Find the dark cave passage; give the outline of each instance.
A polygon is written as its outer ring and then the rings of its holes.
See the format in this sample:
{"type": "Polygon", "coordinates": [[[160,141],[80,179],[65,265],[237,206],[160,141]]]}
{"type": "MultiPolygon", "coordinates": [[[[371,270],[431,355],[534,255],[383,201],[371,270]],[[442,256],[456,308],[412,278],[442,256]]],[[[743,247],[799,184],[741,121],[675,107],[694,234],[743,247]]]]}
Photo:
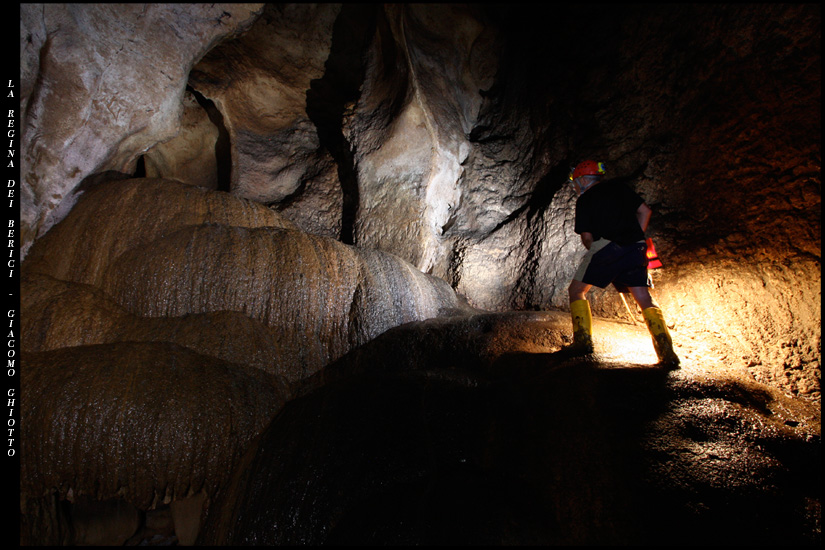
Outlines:
{"type": "Polygon", "coordinates": [[[369,4],[344,4],[333,30],[330,54],[325,64],[324,78],[313,80],[307,94],[307,114],[316,126],[321,145],[329,151],[336,163],[339,180],[343,194],[343,207],[341,217],[341,230],[339,240],[346,244],[354,244],[354,227],[360,202],[355,160],[351,145],[343,135],[344,112],[358,100],[364,77],[363,57],[375,24],[376,8],[369,4]]]}
{"type": "Polygon", "coordinates": [[[215,145],[215,155],[217,167],[217,189],[220,191],[229,192],[231,188],[232,167],[231,144],[229,133],[224,124],[223,116],[212,101],[205,97],[190,86],[187,86],[187,90],[193,94],[199,104],[206,112],[210,120],[218,130],[218,138],[215,145]]]}

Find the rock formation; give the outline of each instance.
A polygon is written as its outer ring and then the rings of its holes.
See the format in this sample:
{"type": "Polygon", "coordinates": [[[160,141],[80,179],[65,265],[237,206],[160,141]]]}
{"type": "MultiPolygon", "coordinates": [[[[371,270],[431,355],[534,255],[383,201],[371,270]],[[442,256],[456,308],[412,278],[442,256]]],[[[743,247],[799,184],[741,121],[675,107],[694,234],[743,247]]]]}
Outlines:
{"type": "MultiPolygon", "coordinates": [[[[709,538],[724,544],[810,544],[816,540],[817,490],[811,486],[819,462],[817,440],[806,440],[801,423],[817,424],[816,408],[797,408],[792,400],[767,392],[756,383],[710,375],[671,376],[651,365],[565,357],[559,336],[570,320],[561,312],[520,312],[420,321],[390,330],[307,380],[299,395],[288,404],[241,461],[225,491],[213,506],[200,542],[209,545],[502,545],[645,545],[672,539],[701,546],[709,538]]],[[[601,334],[617,326],[606,321],[598,324],[601,334]]]]}
{"type": "Polygon", "coordinates": [[[55,496],[61,499],[90,498],[101,501],[119,499],[141,511],[201,494],[213,498],[241,453],[290,396],[285,383],[261,370],[217,360],[172,343],[122,343],[72,347],[26,355],[25,385],[28,405],[24,411],[27,433],[21,471],[21,502],[23,506],[23,540],[31,544],[82,542],[58,539],[60,522],[47,516],[55,496]]]}
{"type": "Polygon", "coordinates": [[[26,122],[22,126],[23,162],[21,192],[22,252],[71,209],[75,189],[90,175],[109,171],[133,173],[138,154],[177,135],[183,96],[191,66],[223,38],[247,30],[263,6],[259,4],[215,4],[208,6],[180,4],[101,4],[85,6],[66,4],[30,4],[21,8],[21,107],[26,122]]]}
{"type": "MultiPolygon", "coordinates": [[[[209,9],[153,5],[116,13],[106,7],[26,6],[23,11],[24,199],[22,219],[22,250],[70,210],[84,179],[96,180],[115,171],[131,175],[141,161],[148,175],[178,179],[269,204],[303,230],[367,248],[387,250],[446,281],[476,307],[492,310],[566,308],[566,285],[583,250],[572,231],[573,195],[562,185],[570,163],[591,155],[607,162],[611,175],[628,176],[655,211],[650,231],[665,262],[656,295],[665,306],[680,304],[674,327],[688,338],[713,332],[704,304],[726,304],[738,312],[744,299],[707,284],[697,298],[683,287],[712,279],[737,287],[740,279],[761,280],[764,288],[804,288],[798,302],[780,304],[790,313],[763,331],[737,315],[724,321],[742,349],[737,358],[757,376],[818,400],[820,339],[813,329],[795,345],[806,319],[817,322],[821,235],[818,142],[809,136],[819,135],[817,13],[805,6],[773,6],[760,11],[724,6],[711,7],[559,8],[558,20],[584,21],[600,41],[570,49],[569,28],[546,32],[544,21],[526,8],[468,5],[325,5],[218,5],[209,9]],[[139,30],[162,18],[183,22],[174,57],[151,51],[162,42],[139,30]],[[103,109],[108,89],[123,85],[125,72],[161,75],[163,87],[148,78],[111,97],[121,104],[144,105],[143,110],[103,109]],[[98,56],[81,73],[83,86],[61,60],[63,55],[98,56]],[[104,119],[82,125],[71,122],[84,111],[104,119]],[[61,89],[63,105],[50,107],[54,89],[61,89]],[[104,25],[108,18],[124,22],[123,29],[104,25]],[[767,349],[798,350],[784,358],[767,349]],[[764,367],[777,360],[795,367],[764,367]],[[140,39],[122,38],[127,29],[140,39]]],[[[771,322],[775,291],[744,283],[757,295],[747,301],[757,318],[771,322]]],[[[592,294],[596,314],[621,317],[625,310],[613,291],[592,294]]]]}
{"type": "MultiPolygon", "coordinates": [[[[587,157],[606,162],[610,176],[625,177],[655,211],[649,230],[665,266],[653,272],[654,296],[665,311],[685,370],[712,400],[714,378],[734,371],[741,381],[724,398],[778,421],[783,400],[818,409],[821,398],[820,10],[815,5],[575,5],[540,8],[523,4],[344,4],[21,4],[20,150],[21,340],[24,354],[23,383],[32,388],[22,414],[35,427],[22,452],[24,529],[28,544],[123,542],[148,515],[169,513],[179,543],[193,543],[208,516],[211,542],[252,540],[225,530],[241,501],[231,493],[248,481],[228,473],[242,458],[266,468],[283,439],[327,402],[355,402],[377,384],[370,376],[384,369],[400,402],[420,393],[431,376],[445,401],[432,410],[453,415],[452,398],[480,413],[470,448],[502,426],[482,414],[478,393],[464,393],[466,383],[488,387],[492,362],[512,365],[520,388],[519,370],[558,365],[555,353],[567,340],[567,285],[584,250],[573,230],[575,196],[565,183],[570,166],[587,157]],[[234,436],[205,452],[192,440],[169,442],[130,424],[125,407],[156,419],[159,434],[200,434],[212,423],[234,436]],[[233,388],[234,401],[203,417],[221,384],[233,388]],[[117,517],[127,506],[124,523],[97,530],[95,517],[117,517]],[[450,378],[465,361],[473,374],[459,381],[450,378]],[[83,425],[96,425],[84,447],[83,425]],[[286,405],[286,420],[269,422],[286,405]]],[[[637,320],[612,287],[589,294],[598,321],[637,320]]],[[[599,541],[568,535],[515,540],[524,543],[635,541],[628,524],[598,526],[599,541]]],[[[805,412],[780,445],[818,446],[818,422],[805,412]]],[[[684,404],[692,382],[675,375],[655,397],[684,404]]],[[[602,338],[601,361],[637,367],[602,338]]],[[[611,376],[598,370],[562,382],[597,384],[611,376]]],[[[514,481],[497,466],[491,471],[490,488],[514,481]]],[[[575,404],[589,418],[610,417],[610,410],[575,404]]],[[[793,506],[817,506],[819,496],[795,494],[793,506]]],[[[413,407],[394,411],[400,422],[430,409],[413,407]]],[[[302,526],[325,528],[342,509],[302,526]]],[[[680,455],[680,443],[662,447],[661,455],[680,455]]],[[[386,404],[369,399],[363,405],[376,414],[386,404]]],[[[686,411],[670,427],[691,424],[686,411]]],[[[561,417],[542,417],[552,429],[561,417]]]]}
{"type": "Polygon", "coordinates": [[[213,498],[240,452],[290,397],[290,387],[385,331],[408,322],[472,310],[442,281],[418,271],[402,260],[385,252],[359,249],[293,229],[281,216],[259,203],[171,180],[146,179],[99,183],[85,191],[69,215],[33,246],[24,268],[22,305],[28,313],[23,326],[28,366],[21,379],[29,395],[22,412],[29,433],[24,444],[23,495],[31,543],[59,543],[47,535],[59,531],[59,521],[46,515],[52,493],[105,500],[119,497],[142,512],[170,502],[174,506],[202,491],[207,499],[213,498]],[[218,409],[207,415],[199,413],[217,398],[244,409],[243,413],[218,409]],[[215,445],[204,434],[216,428],[235,435],[215,445]],[[179,448],[152,450],[152,445],[169,445],[175,434],[186,434],[179,448]],[[182,476],[170,481],[157,472],[182,476]],[[63,448],[77,449],[62,458],[63,448]],[[224,393],[237,386],[238,396],[224,393]],[[195,470],[185,465],[208,464],[195,470]]]}

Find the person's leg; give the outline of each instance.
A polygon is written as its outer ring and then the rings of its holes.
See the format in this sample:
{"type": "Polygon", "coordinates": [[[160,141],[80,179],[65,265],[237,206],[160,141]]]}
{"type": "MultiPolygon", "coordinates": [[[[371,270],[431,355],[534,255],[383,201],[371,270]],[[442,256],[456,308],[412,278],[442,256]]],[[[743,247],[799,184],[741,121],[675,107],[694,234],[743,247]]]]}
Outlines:
{"type": "Polygon", "coordinates": [[[638,287],[627,287],[634,299],[643,311],[646,309],[653,307],[657,307],[657,305],[653,299],[647,286],[642,286],[638,287]]]}
{"type": "Polygon", "coordinates": [[[568,288],[569,299],[571,303],[578,300],[585,300],[587,292],[592,288],[592,285],[581,282],[582,281],[572,280],[568,288]]]}
{"type": "Polygon", "coordinates": [[[644,318],[652,339],[653,345],[660,363],[673,368],[678,367],[680,361],[673,349],[672,340],[661,310],[653,300],[650,294],[648,287],[630,287],[629,289],[632,295],[641,308],[644,318]]]}
{"type": "Polygon", "coordinates": [[[573,348],[580,350],[585,353],[591,353],[593,350],[592,339],[592,318],[589,304],[586,299],[586,294],[592,286],[577,280],[572,280],[568,290],[571,315],[573,326],[573,348]]]}

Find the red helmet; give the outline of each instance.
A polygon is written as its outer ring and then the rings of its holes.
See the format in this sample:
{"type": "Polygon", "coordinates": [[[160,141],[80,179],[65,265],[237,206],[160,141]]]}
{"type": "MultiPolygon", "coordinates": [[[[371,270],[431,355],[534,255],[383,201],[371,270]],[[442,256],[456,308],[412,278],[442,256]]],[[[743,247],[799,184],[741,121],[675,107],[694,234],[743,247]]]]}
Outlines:
{"type": "Polygon", "coordinates": [[[603,163],[590,160],[586,160],[577,165],[576,167],[570,175],[570,180],[573,180],[581,176],[590,175],[604,175],[605,171],[603,163]]]}

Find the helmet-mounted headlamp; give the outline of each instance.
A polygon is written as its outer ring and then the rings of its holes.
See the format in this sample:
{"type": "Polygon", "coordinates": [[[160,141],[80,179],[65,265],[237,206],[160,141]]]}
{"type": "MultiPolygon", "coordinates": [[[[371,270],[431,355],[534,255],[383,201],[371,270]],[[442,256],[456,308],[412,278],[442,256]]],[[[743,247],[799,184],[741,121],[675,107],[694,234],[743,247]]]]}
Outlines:
{"type": "Polygon", "coordinates": [[[586,160],[577,165],[573,171],[569,174],[569,180],[571,181],[581,176],[588,175],[596,175],[601,176],[605,174],[605,170],[604,163],[590,160],[586,160]]]}
{"type": "Polygon", "coordinates": [[[571,184],[576,192],[580,195],[598,181],[599,178],[605,174],[604,163],[588,160],[579,164],[569,175],[568,183],[571,184]]]}

